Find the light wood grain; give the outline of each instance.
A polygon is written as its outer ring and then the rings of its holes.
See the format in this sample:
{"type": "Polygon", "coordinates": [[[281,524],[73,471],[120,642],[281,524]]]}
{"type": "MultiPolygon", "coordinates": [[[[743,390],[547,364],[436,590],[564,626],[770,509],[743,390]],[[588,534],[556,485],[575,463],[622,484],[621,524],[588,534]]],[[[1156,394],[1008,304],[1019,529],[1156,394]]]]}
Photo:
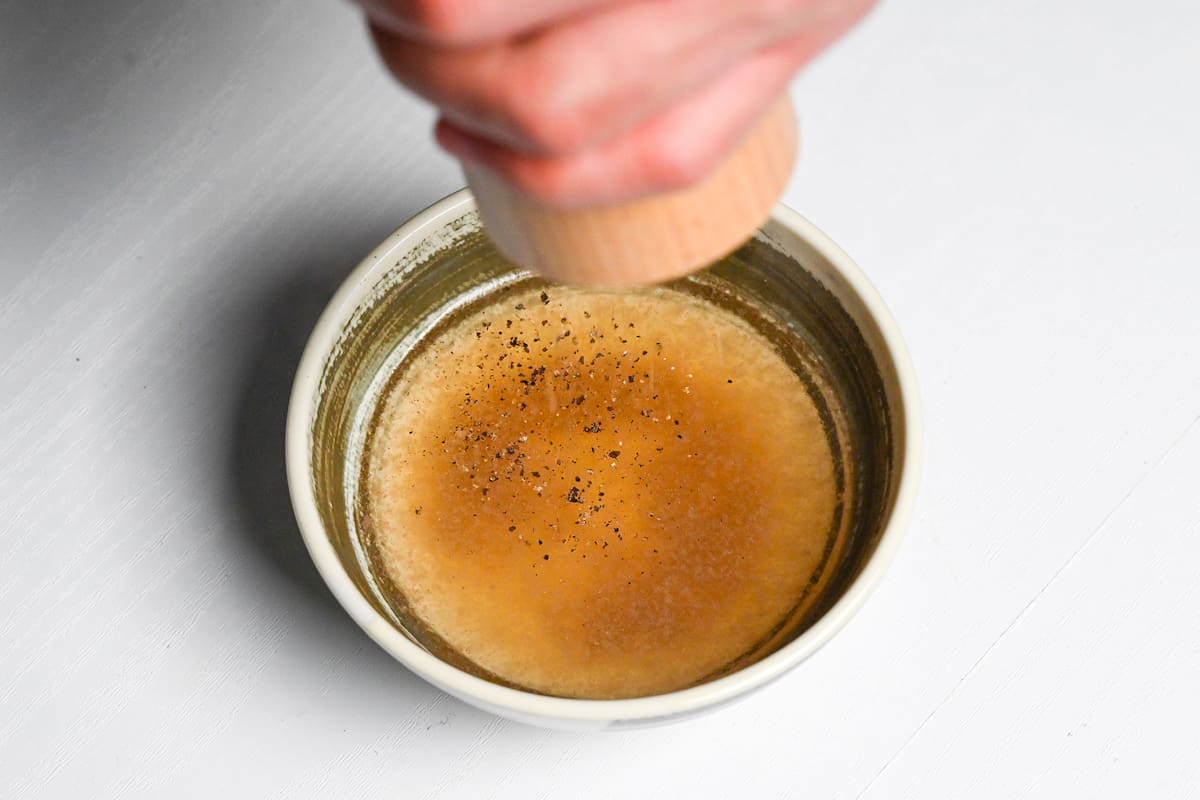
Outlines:
{"type": "Polygon", "coordinates": [[[558,208],[539,203],[486,170],[474,166],[464,169],[490,239],[513,261],[560,283],[615,287],[661,282],[685,275],[723,257],[751,236],[778,202],[791,175],[797,152],[797,128],[790,98],[785,96],[774,104],[727,157],[695,187],[600,207],[558,208]]]}

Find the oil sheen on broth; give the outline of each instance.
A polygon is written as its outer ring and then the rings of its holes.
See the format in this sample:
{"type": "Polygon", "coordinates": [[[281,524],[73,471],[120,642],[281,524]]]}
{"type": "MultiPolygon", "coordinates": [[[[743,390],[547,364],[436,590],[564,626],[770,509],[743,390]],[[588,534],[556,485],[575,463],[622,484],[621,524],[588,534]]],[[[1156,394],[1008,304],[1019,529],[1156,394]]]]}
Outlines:
{"type": "Polygon", "coordinates": [[[809,391],[766,339],[737,317],[703,300],[666,289],[629,292],[552,288],[511,293],[444,331],[406,364],[383,398],[367,451],[362,522],[376,570],[411,629],[428,631],[461,662],[507,683],[546,694],[593,698],[637,697],[683,688],[766,655],[792,634],[833,532],[837,499],[835,468],[826,432],[809,391]]]}

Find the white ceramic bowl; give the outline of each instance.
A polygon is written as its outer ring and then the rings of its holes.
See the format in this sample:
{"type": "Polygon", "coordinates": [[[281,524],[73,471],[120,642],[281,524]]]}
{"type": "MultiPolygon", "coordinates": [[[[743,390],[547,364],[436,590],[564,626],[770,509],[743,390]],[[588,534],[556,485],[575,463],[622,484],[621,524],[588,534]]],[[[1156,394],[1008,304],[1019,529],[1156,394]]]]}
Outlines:
{"type": "MultiPolygon", "coordinates": [[[[343,284],[320,319],[305,350],[294,384],[287,422],[286,463],[292,500],[302,536],[321,575],[350,616],[388,653],[430,683],[474,706],[520,722],[565,729],[582,730],[649,725],[688,717],[736,700],[784,675],[828,641],[860,607],[892,559],[913,507],[921,465],[920,425],[917,386],[905,344],[888,310],[864,275],[842,250],[801,216],[781,205],[758,238],[792,260],[826,289],[860,336],[879,382],[879,402],[889,422],[884,439],[887,481],[863,557],[819,618],[792,641],[761,660],[724,677],[683,690],[657,696],[617,700],[585,700],[547,696],[498,685],[461,670],[437,658],[406,633],[373,592],[373,581],[363,566],[361,547],[341,526],[351,514],[334,477],[350,474],[341,463],[355,458],[361,446],[352,442],[331,448],[321,437],[329,425],[318,422],[330,395],[339,393],[339,411],[346,420],[361,413],[353,406],[371,403],[368,389],[344,389],[345,379],[334,367],[351,340],[374,325],[365,313],[388,287],[404,286],[432,256],[470,235],[480,239],[473,197],[463,189],[415,216],[370,254],[343,284]]],[[[386,369],[382,361],[372,369],[386,369]]]]}

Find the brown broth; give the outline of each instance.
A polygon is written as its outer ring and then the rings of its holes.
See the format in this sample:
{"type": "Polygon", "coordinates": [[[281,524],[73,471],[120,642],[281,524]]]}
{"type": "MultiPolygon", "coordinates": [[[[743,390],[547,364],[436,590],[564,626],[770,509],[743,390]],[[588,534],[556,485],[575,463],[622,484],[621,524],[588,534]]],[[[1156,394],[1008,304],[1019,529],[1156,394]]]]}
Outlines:
{"type": "Polygon", "coordinates": [[[808,388],[762,335],[731,313],[698,298],[667,289],[623,293],[555,288],[510,294],[450,326],[408,361],[385,394],[367,448],[361,523],[386,594],[410,630],[436,653],[494,679],[542,693],[591,698],[636,697],[684,688],[766,655],[795,633],[836,534],[839,496],[830,439],[808,388]]]}

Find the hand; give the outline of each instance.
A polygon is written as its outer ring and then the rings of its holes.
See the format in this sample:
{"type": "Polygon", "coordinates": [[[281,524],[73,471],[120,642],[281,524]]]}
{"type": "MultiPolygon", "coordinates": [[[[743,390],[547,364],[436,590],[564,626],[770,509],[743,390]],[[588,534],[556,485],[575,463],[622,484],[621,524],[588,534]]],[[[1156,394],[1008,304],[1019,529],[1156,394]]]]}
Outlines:
{"type": "Polygon", "coordinates": [[[794,74],[860,20],[874,0],[356,0],[366,9],[374,38],[387,66],[401,82],[438,106],[441,116],[436,132],[439,143],[460,160],[489,168],[523,191],[553,206],[575,206],[616,202],[694,185],[714,169],[785,89],[794,74]]]}

